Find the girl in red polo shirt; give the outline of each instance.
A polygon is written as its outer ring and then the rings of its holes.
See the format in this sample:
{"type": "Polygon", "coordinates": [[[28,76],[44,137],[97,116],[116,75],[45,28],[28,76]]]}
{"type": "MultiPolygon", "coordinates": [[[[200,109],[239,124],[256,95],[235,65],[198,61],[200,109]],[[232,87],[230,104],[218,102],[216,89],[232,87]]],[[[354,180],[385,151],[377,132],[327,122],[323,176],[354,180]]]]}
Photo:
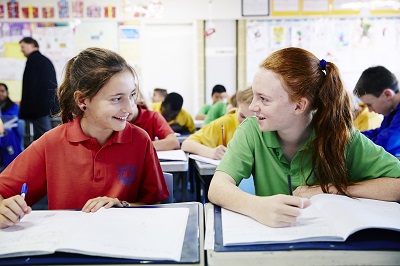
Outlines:
{"type": "Polygon", "coordinates": [[[14,225],[26,214],[30,213],[31,206],[47,194],[49,209],[74,209],[81,208],[85,212],[95,212],[102,207],[108,208],[114,206],[150,204],[157,203],[168,197],[169,194],[157,155],[151,140],[144,130],[127,122],[128,116],[132,114],[138,88],[137,76],[135,72],[121,56],[109,50],[97,48],[88,48],[67,62],[63,83],[57,91],[61,109],[62,124],[47,132],[17,157],[0,175],[0,228],[14,225]],[[24,198],[20,194],[21,188],[25,182],[29,189],[24,198]]]}

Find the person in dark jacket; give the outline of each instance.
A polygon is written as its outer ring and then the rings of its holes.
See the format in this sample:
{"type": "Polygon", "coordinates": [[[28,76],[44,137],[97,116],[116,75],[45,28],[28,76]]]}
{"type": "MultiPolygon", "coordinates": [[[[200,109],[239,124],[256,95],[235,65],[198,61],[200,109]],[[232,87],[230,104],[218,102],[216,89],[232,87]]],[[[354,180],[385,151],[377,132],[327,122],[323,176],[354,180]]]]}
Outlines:
{"type": "Polygon", "coordinates": [[[22,89],[22,96],[20,106],[20,118],[26,120],[26,123],[32,123],[34,132],[34,140],[37,139],[47,131],[51,129],[51,114],[56,114],[59,110],[59,106],[56,97],[57,82],[55,68],[50,60],[39,52],[39,46],[37,41],[30,37],[25,37],[19,42],[20,44],[22,53],[27,57],[26,65],[23,76],[22,89]]]}

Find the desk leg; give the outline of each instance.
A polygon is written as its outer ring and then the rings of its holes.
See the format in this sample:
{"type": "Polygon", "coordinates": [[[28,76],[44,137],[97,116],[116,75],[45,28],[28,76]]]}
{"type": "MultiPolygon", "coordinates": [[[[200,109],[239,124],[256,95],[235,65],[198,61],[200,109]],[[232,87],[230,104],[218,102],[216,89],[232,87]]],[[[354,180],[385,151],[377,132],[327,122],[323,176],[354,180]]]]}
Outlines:
{"type": "Polygon", "coordinates": [[[186,202],[188,197],[187,192],[187,182],[188,184],[187,172],[175,172],[173,173],[174,181],[174,202],[186,202]],[[178,197],[178,193],[177,192],[179,188],[180,185],[180,197],[178,197]]]}

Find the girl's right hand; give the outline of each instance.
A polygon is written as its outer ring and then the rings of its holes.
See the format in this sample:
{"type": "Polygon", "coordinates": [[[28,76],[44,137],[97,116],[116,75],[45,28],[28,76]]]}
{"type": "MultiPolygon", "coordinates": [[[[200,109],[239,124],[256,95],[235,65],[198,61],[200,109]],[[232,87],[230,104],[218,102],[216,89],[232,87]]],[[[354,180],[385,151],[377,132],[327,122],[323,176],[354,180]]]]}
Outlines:
{"type": "Polygon", "coordinates": [[[294,196],[284,195],[281,194],[267,197],[256,197],[252,211],[250,216],[259,222],[268,226],[273,227],[285,227],[290,226],[296,222],[298,217],[301,213],[301,209],[306,208],[311,205],[311,201],[307,199],[294,196]]]}
{"type": "Polygon", "coordinates": [[[217,160],[221,160],[227,149],[228,148],[222,145],[220,145],[218,146],[217,147],[212,149],[212,154],[210,154],[210,158],[217,160]]]}
{"type": "Polygon", "coordinates": [[[25,215],[30,213],[32,211],[31,207],[28,206],[24,199],[24,198],[19,195],[15,195],[15,196],[5,199],[2,200],[0,204],[0,229],[2,229],[17,224],[25,215]]]}

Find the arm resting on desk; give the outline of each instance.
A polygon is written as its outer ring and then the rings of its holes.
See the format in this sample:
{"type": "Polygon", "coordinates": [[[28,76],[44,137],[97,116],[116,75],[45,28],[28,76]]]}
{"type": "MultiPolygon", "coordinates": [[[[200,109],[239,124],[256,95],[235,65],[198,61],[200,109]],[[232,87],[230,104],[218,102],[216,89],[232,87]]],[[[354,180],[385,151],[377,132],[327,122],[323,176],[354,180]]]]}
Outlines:
{"type": "MultiPolygon", "coordinates": [[[[361,198],[366,198],[379,200],[386,201],[395,201],[400,202],[400,178],[381,177],[373,179],[359,182],[347,187],[347,189],[349,196],[361,198]]],[[[294,190],[293,194],[297,196],[309,198],[314,195],[323,193],[320,186],[299,186],[294,190]]],[[[336,194],[337,192],[334,186],[329,186],[329,193],[336,194]]]]}
{"type": "Polygon", "coordinates": [[[182,144],[182,150],[186,152],[196,154],[205,157],[218,160],[222,159],[222,158],[225,153],[227,148],[224,146],[220,145],[214,148],[212,148],[202,144],[190,139],[186,139],[182,144]]]}
{"type": "Polygon", "coordinates": [[[257,196],[244,192],[236,186],[234,179],[226,173],[217,170],[212,179],[209,189],[208,197],[211,202],[225,208],[248,216],[266,225],[273,227],[282,227],[289,226],[296,221],[297,217],[302,213],[300,209],[308,207],[311,204],[309,200],[295,196],[283,195],[277,195],[265,197],[257,196]]]}
{"type": "Polygon", "coordinates": [[[172,133],[168,135],[167,134],[166,138],[157,140],[155,140],[152,142],[154,146],[157,151],[170,150],[180,149],[180,145],[178,140],[174,133],[172,133]]]}

